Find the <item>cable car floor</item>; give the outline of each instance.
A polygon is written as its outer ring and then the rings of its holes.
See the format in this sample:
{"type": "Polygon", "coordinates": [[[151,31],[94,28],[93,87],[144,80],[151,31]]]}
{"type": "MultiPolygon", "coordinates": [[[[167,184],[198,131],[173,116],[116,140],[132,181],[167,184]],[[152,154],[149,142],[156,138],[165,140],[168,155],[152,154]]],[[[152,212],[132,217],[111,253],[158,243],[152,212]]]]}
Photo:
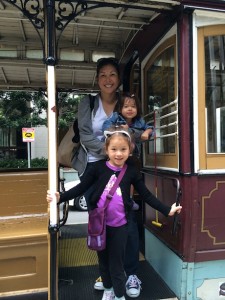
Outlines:
{"type": "MultiPolygon", "coordinates": [[[[78,225],[70,225],[64,226],[60,229],[59,248],[59,300],[101,300],[103,292],[94,290],[93,286],[95,281],[99,276],[96,252],[88,249],[86,245],[86,240],[87,224],[80,224],[78,225]]],[[[176,299],[174,294],[144,258],[140,251],[140,260],[138,274],[136,274],[142,282],[142,288],[140,296],[136,299],[140,300],[167,299],[171,298],[176,299]]],[[[126,299],[133,299],[125,295],[126,299]]]]}
{"type": "MultiPolygon", "coordinates": [[[[66,225],[61,227],[59,232],[58,253],[59,274],[58,295],[58,300],[101,300],[103,292],[94,290],[93,286],[95,281],[99,276],[97,258],[96,252],[88,249],[86,243],[87,224],[76,224],[74,225],[66,225]]],[[[140,296],[135,299],[144,300],[177,299],[175,295],[145,259],[142,253],[144,253],[143,232],[143,227],[139,225],[140,241],[140,256],[139,269],[137,275],[142,282],[142,288],[140,296]]],[[[3,297],[2,300],[48,300],[47,292],[34,295],[19,295],[11,297],[3,297]]],[[[125,295],[126,299],[134,299],[125,295]]],[[[142,222],[138,222],[138,224],[142,224],[142,222]]]]}

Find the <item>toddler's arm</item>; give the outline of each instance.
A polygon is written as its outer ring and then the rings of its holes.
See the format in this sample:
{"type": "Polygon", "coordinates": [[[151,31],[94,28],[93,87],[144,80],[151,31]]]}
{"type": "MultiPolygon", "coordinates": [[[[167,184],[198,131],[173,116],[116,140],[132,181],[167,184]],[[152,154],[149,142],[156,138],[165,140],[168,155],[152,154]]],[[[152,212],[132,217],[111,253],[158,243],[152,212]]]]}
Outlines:
{"type": "Polygon", "coordinates": [[[104,121],[102,128],[102,130],[103,132],[113,126],[116,125],[118,118],[118,113],[114,112],[112,116],[104,121]]]}
{"type": "Polygon", "coordinates": [[[150,135],[152,134],[153,130],[152,128],[149,128],[147,129],[143,132],[141,136],[141,140],[148,140],[150,135]]]}

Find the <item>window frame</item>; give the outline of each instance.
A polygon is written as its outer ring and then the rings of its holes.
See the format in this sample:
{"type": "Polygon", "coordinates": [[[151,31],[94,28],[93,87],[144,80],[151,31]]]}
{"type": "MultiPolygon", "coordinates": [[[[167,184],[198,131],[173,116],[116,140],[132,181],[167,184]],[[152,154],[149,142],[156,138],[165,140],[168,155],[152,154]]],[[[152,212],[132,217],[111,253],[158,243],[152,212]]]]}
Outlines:
{"type": "Polygon", "coordinates": [[[199,166],[200,170],[224,169],[224,165],[225,153],[207,153],[207,139],[206,130],[207,126],[206,122],[207,122],[206,118],[205,109],[206,109],[205,105],[206,101],[205,92],[206,85],[205,84],[205,72],[206,74],[205,65],[205,49],[204,45],[205,45],[204,41],[205,37],[212,36],[225,35],[225,25],[214,25],[208,26],[198,28],[198,119],[198,123],[199,141],[198,139],[199,147],[199,166]]]}
{"type": "MultiPolygon", "coordinates": [[[[177,128],[176,133],[178,133],[178,116],[177,81],[177,47],[176,34],[171,36],[155,49],[151,56],[148,59],[143,69],[144,81],[144,115],[147,110],[147,102],[146,100],[148,96],[147,93],[147,72],[156,59],[161,55],[164,51],[173,46],[174,48],[174,99],[170,103],[175,102],[177,114],[177,128]]],[[[178,134],[175,134],[175,153],[154,153],[148,154],[149,143],[154,142],[154,138],[149,142],[144,144],[143,151],[143,166],[147,168],[157,167],[163,169],[172,169],[177,170],[179,162],[178,139],[178,134]]]]}

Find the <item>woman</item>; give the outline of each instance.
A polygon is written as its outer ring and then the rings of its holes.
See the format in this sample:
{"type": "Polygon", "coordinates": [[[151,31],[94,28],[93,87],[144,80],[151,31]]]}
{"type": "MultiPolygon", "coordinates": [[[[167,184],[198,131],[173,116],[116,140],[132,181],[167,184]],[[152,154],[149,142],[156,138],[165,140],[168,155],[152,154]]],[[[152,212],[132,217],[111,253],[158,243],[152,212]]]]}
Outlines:
{"type": "MultiPolygon", "coordinates": [[[[80,136],[80,140],[83,147],[79,148],[79,153],[76,159],[73,163],[73,166],[78,172],[82,182],[82,176],[87,169],[93,167],[95,162],[100,160],[105,159],[104,147],[104,143],[102,140],[103,135],[102,130],[102,126],[105,120],[112,115],[113,111],[116,110],[116,105],[119,99],[119,95],[117,92],[120,82],[120,75],[118,61],[114,58],[102,58],[97,61],[97,80],[100,91],[95,97],[94,106],[93,110],[91,112],[90,103],[90,99],[88,95],[79,103],[78,110],[78,124],[80,136]]],[[[88,205],[88,194],[85,196],[88,205]]]]}

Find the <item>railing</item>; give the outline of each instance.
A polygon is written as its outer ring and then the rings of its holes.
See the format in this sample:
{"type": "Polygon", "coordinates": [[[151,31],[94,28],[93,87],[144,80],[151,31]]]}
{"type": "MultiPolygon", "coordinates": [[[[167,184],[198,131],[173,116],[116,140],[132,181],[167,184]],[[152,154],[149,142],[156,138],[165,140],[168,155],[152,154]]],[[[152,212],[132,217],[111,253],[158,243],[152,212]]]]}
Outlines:
{"type": "MultiPolygon", "coordinates": [[[[63,203],[62,217],[59,216],[59,227],[62,227],[66,222],[68,218],[69,208],[69,201],[67,201],[63,203]]],[[[65,192],[65,188],[64,184],[65,182],[65,178],[60,178],[59,181],[60,181],[61,191],[64,192],[65,192]]],[[[60,215],[60,210],[59,213],[60,215]]]]}
{"type": "MultiPolygon", "coordinates": [[[[163,181],[164,180],[170,180],[174,182],[176,187],[176,193],[175,200],[177,207],[180,203],[180,198],[182,194],[181,187],[179,179],[175,177],[167,176],[160,174],[156,173],[158,174],[151,174],[152,176],[161,177],[163,181]]],[[[172,235],[175,235],[177,230],[178,221],[179,219],[177,214],[174,215],[172,230],[172,235]]],[[[156,212],[156,220],[151,222],[153,223],[152,224],[158,227],[161,227],[162,225],[159,221],[157,211],[156,212]]],[[[156,181],[156,197],[158,196],[157,193],[158,188],[157,185],[157,178],[156,181]]],[[[144,171],[143,173],[145,173],[144,171]]]]}
{"type": "MultiPolygon", "coordinates": [[[[144,114],[144,119],[150,118],[151,119],[147,121],[147,124],[154,124],[155,130],[155,134],[154,138],[157,139],[161,139],[173,136],[177,136],[178,134],[177,126],[178,124],[178,109],[177,105],[178,101],[176,98],[175,100],[161,107],[155,106],[153,111],[145,115],[144,114]],[[161,130],[172,128],[174,125],[174,132],[167,133],[165,134],[161,134],[161,130]],[[169,108],[173,108],[173,106],[175,110],[171,112],[167,113],[163,115],[160,115],[164,109],[169,108]],[[169,118],[175,116],[176,121],[170,122],[169,123],[169,118]],[[167,120],[168,118],[168,123],[166,124],[162,124],[161,126],[161,121],[163,120],[167,120]]],[[[149,139],[152,140],[153,138],[149,139]]]]}

